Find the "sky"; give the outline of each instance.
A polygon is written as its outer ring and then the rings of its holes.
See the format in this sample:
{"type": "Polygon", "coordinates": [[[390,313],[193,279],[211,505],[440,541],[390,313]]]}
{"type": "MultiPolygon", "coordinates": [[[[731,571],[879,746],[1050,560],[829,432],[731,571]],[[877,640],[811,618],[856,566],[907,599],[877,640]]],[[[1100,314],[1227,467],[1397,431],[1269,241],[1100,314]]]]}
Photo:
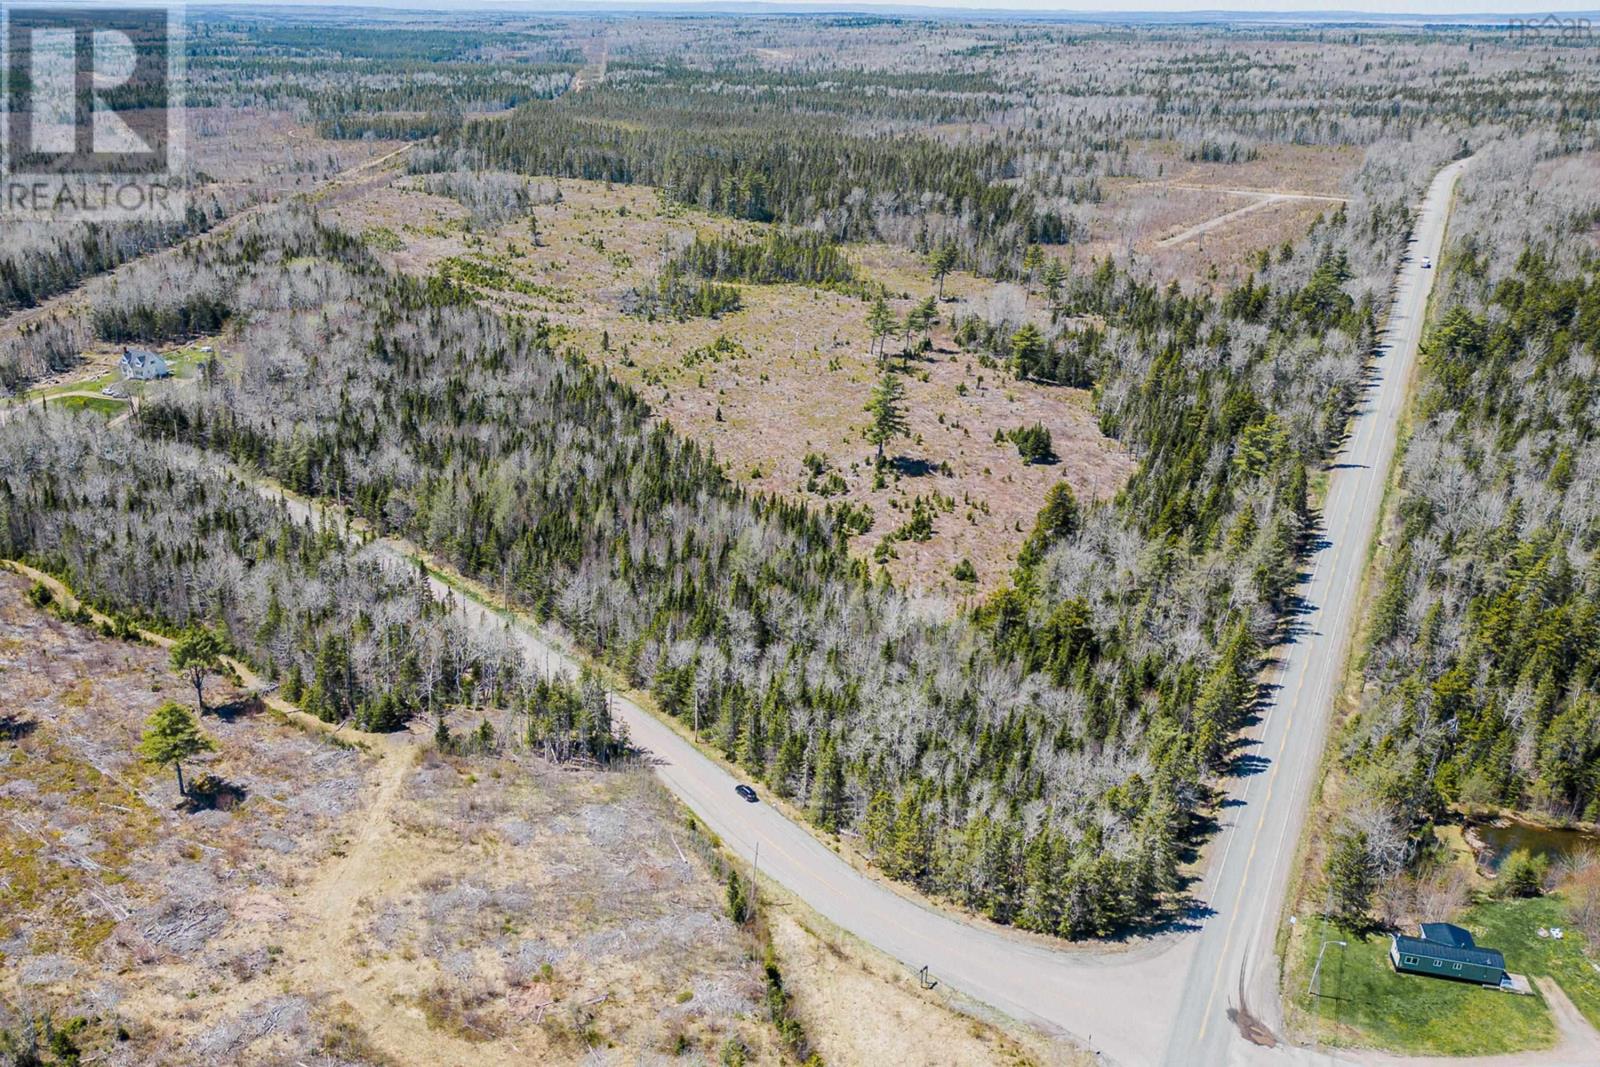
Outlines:
{"type": "MultiPolygon", "coordinates": [[[[804,10],[830,11],[871,9],[877,7],[913,8],[918,7],[979,12],[1086,13],[1187,12],[1351,12],[1426,17],[1444,15],[1542,15],[1547,13],[1600,11],[1600,0],[1198,0],[965,0],[783,0],[769,5],[757,0],[726,0],[741,8],[758,9],[769,6],[789,11],[804,10]]],[[[557,12],[615,7],[635,10],[651,7],[700,6],[694,1],[653,3],[649,0],[265,0],[188,0],[189,6],[361,6],[437,10],[460,9],[557,12]]]]}
{"type": "MultiPolygon", "coordinates": [[[[1376,14],[1434,19],[1450,15],[1472,16],[1476,21],[1492,15],[1535,17],[1556,13],[1586,13],[1591,17],[1600,47],[1600,0],[177,0],[191,8],[216,7],[361,7],[437,11],[459,10],[552,13],[582,11],[710,8],[716,10],[732,7],[742,11],[855,11],[892,8],[911,13],[920,8],[954,12],[1103,14],[1114,20],[1117,14],[1152,13],[1294,13],[1298,12],[1376,14]]],[[[129,6],[151,2],[164,7],[163,0],[54,0],[91,6],[129,6]]]]}
{"type": "MultiPolygon", "coordinates": [[[[1176,11],[1280,12],[1309,11],[1327,12],[1356,11],[1395,14],[1489,14],[1542,13],[1566,10],[1594,10],[1600,6],[1595,0],[1505,0],[1330,0],[1201,0],[1138,0],[1122,3],[1093,0],[1068,1],[1058,0],[920,0],[919,6],[1047,12],[1052,11],[1083,12],[1176,11]]],[[[837,0],[790,0],[795,6],[838,7],[837,0]]],[[[868,6],[873,0],[866,0],[858,6],[868,6]]]]}
{"type": "MultiPolygon", "coordinates": [[[[815,8],[819,10],[886,6],[953,8],[979,11],[1082,12],[1110,13],[1144,11],[1191,12],[1195,11],[1282,12],[1306,11],[1329,12],[1353,11],[1412,15],[1461,14],[1481,15],[1600,10],[1600,0],[1199,0],[1046,0],[782,0],[785,8],[815,8]]],[[[648,0],[625,0],[631,6],[648,0]]],[[[608,6],[600,0],[592,6],[608,6]]],[[[525,6],[508,0],[514,6],[525,6]]]]}

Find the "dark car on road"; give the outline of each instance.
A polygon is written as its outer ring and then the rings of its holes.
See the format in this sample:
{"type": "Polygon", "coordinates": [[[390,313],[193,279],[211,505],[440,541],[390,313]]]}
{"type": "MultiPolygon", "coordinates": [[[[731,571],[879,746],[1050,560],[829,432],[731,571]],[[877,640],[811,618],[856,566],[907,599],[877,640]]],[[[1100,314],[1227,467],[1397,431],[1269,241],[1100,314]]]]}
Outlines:
{"type": "Polygon", "coordinates": [[[741,784],[736,787],[736,792],[744,799],[749,802],[754,803],[758,802],[758,797],[754,788],[746,784],[741,784]]]}

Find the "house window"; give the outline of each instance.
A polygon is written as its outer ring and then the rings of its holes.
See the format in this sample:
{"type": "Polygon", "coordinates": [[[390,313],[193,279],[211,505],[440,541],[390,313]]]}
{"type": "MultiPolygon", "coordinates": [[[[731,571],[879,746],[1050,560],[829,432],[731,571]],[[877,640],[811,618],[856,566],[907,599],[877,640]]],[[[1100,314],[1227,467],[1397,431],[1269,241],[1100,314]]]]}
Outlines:
{"type": "Polygon", "coordinates": [[[1458,962],[1453,965],[1453,969],[1456,971],[1460,971],[1462,968],[1462,964],[1458,962]]]}
{"type": "Polygon", "coordinates": [[[1413,956],[1404,956],[1404,963],[1408,965],[1417,965],[1417,957],[1413,956]]]}
{"type": "Polygon", "coordinates": [[[1437,968],[1442,968],[1442,961],[1437,959],[1433,960],[1433,965],[1437,968]]]}

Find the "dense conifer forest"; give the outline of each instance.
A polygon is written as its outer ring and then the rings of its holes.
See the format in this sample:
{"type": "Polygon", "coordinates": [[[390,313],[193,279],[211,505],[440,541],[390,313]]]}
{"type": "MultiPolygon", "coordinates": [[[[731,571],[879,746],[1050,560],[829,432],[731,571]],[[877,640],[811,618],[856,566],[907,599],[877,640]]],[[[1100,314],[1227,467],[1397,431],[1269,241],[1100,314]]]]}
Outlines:
{"type": "Polygon", "coordinates": [[[241,332],[238,370],[145,406],[138,420],[142,435],[213,450],[306,494],[339,499],[380,530],[405,534],[530,607],[652,693],[666,713],[697,721],[723,753],[800,805],[823,830],[854,829],[887,872],[1006,921],[1072,937],[1113,932],[1168,900],[1205,782],[1226,764],[1226,741],[1250,700],[1260,652],[1271,641],[1305,518],[1305,466],[1327,447],[1371,336],[1376,295],[1342,292],[1355,270],[1381,278],[1404,236],[1345,216],[1328,221],[1302,252],[1248,284],[1255,298],[1217,301],[1147,288],[1107,267],[1076,284],[1062,299],[1103,316],[1127,362],[1099,368],[1106,426],[1164,461],[1148,466],[1113,507],[1081,508],[1063,488],[1028,539],[1016,584],[968,620],[939,618],[848,555],[847,532],[833,516],[732,488],[703,450],[650,421],[644,403],[556,344],[541,324],[496,317],[445,281],[413,282],[385,274],[361,241],[291,210],[160,267],[133,268],[96,301],[96,324],[107,336],[168,335],[198,314],[228,318],[241,332]],[[1315,405],[1285,383],[1317,366],[1333,377],[1315,405]],[[1341,328],[1306,334],[1317,301],[1327,303],[1341,328]]]}
{"type": "Polygon", "coordinates": [[[475,709],[507,737],[540,748],[550,758],[610,758],[620,753],[603,694],[587,678],[581,687],[543,681],[509,640],[498,645],[468,631],[415,573],[399,573],[376,553],[353,547],[339,527],[298,522],[255,489],[217,471],[215,460],[182,445],[113,433],[94,417],[32,414],[0,430],[0,558],[20,559],[59,577],[89,602],[114,617],[119,634],[141,625],[169,633],[205,628],[221,636],[225,647],[257,666],[293,703],[330,722],[352,721],[363,730],[394,731],[415,715],[434,720],[451,704],[475,709]]]}
{"type": "MultiPolygon", "coordinates": [[[[1029,893],[1023,855],[1030,841],[1070,867],[1060,905],[1034,904],[1032,925],[1075,936],[1110,931],[1146,912],[1173,883],[1188,778],[1160,770],[1127,744],[1113,744],[1127,705],[1076,687],[1072,672],[1034,673],[971,624],[935,617],[848,557],[844,534],[830,517],[732,488],[702,450],[649,422],[642,402],[581,361],[555,351],[539,325],[496,319],[455,289],[385,276],[361,244],[301,214],[284,214],[229,235],[178,267],[152,267],[144,278],[125,275],[99,307],[113,321],[165,321],[168,304],[200,291],[226,304],[243,331],[241,372],[148,404],[138,420],[143,437],[198,445],[309,494],[339,499],[381,529],[406,534],[530,607],[655,694],[665,712],[698,720],[725,753],[798,803],[827,831],[862,826],[879,793],[894,797],[899,858],[879,857],[893,872],[1015,922],[1029,893]]],[[[14,491],[13,526],[51,497],[41,482],[14,491]]],[[[154,587],[128,590],[129,609],[164,610],[154,587]]],[[[223,591],[199,589],[189,613],[210,618],[223,591]]]]}
{"type": "Polygon", "coordinates": [[[1372,616],[1364,673],[1372,689],[1341,743],[1356,783],[1347,802],[1346,836],[1360,835],[1363,862],[1377,878],[1396,878],[1435,859],[1430,827],[1463,809],[1523,810],[1562,820],[1600,819],[1600,658],[1600,573],[1595,564],[1600,473],[1595,430],[1596,361],[1600,353],[1600,276],[1592,234],[1600,209],[1590,170],[1545,139],[1530,138],[1493,147],[1466,177],[1447,255],[1440,311],[1424,345],[1424,376],[1402,468],[1403,486],[1372,616]]]}
{"type": "MultiPolygon", "coordinates": [[[[1557,97],[1558,71],[1524,71],[1510,89],[1448,67],[1430,42],[1405,44],[1445,72],[1394,91],[1360,35],[1235,37],[1199,50],[1171,35],[1105,31],[1089,73],[1029,63],[1075,37],[1052,26],[954,45],[954,27],[928,27],[947,60],[932,72],[893,50],[905,29],[868,19],[850,27],[856,60],[834,63],[796,30],[791,65],[771,70],[720,37],[685,63],[687,24],[620,31],[609,60],[550,34],[328,32],[217,23],[193,42],[200,101],[286,108],[330,138],[424,137],[398,181],[463,205],[466,239],[526,217],[529,242],[565,179],[652,186],[665,204],[773,226],[759,238],[709,231],[661,251],[659,274],[624,298],[652,321],[732,315],[744,286],[791,283],[942,309],[943,283],[956,267],[1002,281],[1017,299],[963,302],[955,342],[1008,380],[1090,389],[1099,428],[1138,461],[1112,499],[1080,502],[1063,480],[1017,541],[1011,581],[959,612],[901,589],[852,546],[861,515],[739,487],[706,447],[678,433],[558,326],[484,297],[488,259],[453,258],[417,279],[380,264],[377,235],[339,228],[306,197],[88,286],[89,313],[0,341],[0,384],[12,389],[67,366],[87,344],[163,343],[227,333],[230,359],[187,387],[152,394],[124,433],[20,417],[1,428],[0,551],[37,562],[109,609],[171,627],[208,625],[318,713],[382,728],[450,702],[508,711],[517,735],[555,755],[617,753],[594,682],[552,693],[457,631],[415,580],[387,572],[332,532],[302,528],[213,463],[343,506],[381,533],[406,536],[567,635],[828,832],[851,833],[883,872],[1006,923],[1077,939],[1162,920],[1184,906],[1182,873],[1255,697],[1261,661],[1282,635],[1302,554],[1317,531],[1316,481],[1355,405],[1422,186],[1491,117],[1499,135],[1540,123],[1559,134],[1527,159],[1558,167],[1591,114],[1588,90],[1557,97]],[[1163,183],[1168,163],[1244,167],[1286,148],[1349,161],[1349,185],[1291,240],[1258,251],[1242,277],[1158,281],[1151,262],[1105,239],[1101,207],[1121,183],[1163,183]],[[935,265],[905,294],[869,290],[853,241],[935,265]],[[1245,51],[1284,44],[1281,63],[1245,51]]],[[[1592,541],[1587,414],[1597,308],[1592,264],[1558,236],[1595,223],[1590,203],[1541,209],[1537,234],[1510,225],[1514,164],[1503,162],[1445,265],[1450,303],[1431,341],[1419,430],[1408,451],[1404,544],[1388,574],[1368,668],[1383,690],[1346,749],[1393,811],[1429,813],[1466,799],[1589,814],[1595,787],[1592,541]]],[[[18,308],[133,256],[136,239],[97,239],[0,262],[0,305],[18,308]]],[[[995,439],[1040,464],[1056,458],[1043,424],[1027,421],[995,439]]],[[[898,370],[882,366],[883,435],[892,428],[898,370]]],[[[908,351],[916,326],[863,299],[908,351]]],[[[920,499],[896,535],[914,541],[932,516],[920,499]]]]}
{"type": "Polygon", "coordinates": [[[220,206],[215,203],[191,203],[185,218],[171,222],[90,223],[67,228],[54,225],[8,228],[6,250],[0,254],[0,314],[31,307],[78,284],[84,279],[107,271],[125,262],[206,229],[223,215],[220,206]]]}
{"type": "Polygon", "coordinates": [[[1037,212],[1027,195],[1000,181],[1007,174],[1004,162],[984,146],[948,146],[919,136],[865,137],[826,119],[804,119],[751,128],[749,112],[740,106],[680,112],[665,106],[635,104],[636,121],[624,127],[591,110],[592,93],[577,103],[526,104],[506,119],[468,124],[443,141],[457,159],[469,159],[475,167],[655,186],[669,199],[753,221],[810,224],[818,218],[835,239],[918,237],[926,241],[934,226],[958,230],[981,263],[1000,264],[1011,248],[1033,241],[1062,241],[1068,236],[1058,216],[1037,212]]]}

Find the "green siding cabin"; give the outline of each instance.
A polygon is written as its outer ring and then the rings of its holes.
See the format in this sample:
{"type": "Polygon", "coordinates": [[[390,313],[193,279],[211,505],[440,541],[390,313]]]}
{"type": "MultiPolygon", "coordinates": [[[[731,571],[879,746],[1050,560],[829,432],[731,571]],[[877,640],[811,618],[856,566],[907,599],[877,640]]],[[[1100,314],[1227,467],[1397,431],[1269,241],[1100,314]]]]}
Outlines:
{"type": "Polygon", "coordinates": [[[1390,958],[1396,971],[1472,982],[1500,987],[1506,978],[1505,960],[1499,951],[1476,946],[1471,933],[1461,928],[1447,923],[1423,923],[1420,928],[1418,937],[1395,935],[1391,937],[1390,958]]]}

